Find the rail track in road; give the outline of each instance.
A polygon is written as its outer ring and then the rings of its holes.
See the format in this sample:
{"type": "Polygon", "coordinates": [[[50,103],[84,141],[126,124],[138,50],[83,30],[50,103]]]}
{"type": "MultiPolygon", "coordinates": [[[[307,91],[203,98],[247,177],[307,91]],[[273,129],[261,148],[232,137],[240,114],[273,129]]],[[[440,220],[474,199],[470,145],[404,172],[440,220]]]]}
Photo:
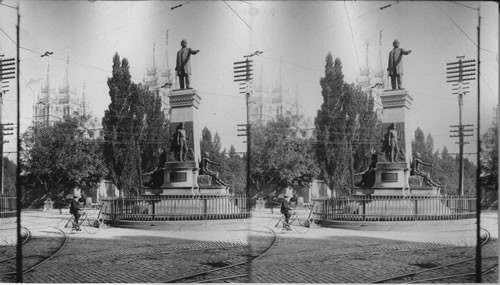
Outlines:
{"type": "MultiPolygon", "coordinates": [[[[47,234],[46,236],[33,236],[30,230],[23,226],[23,231],[27,233],[23,241],[22,262],[23,266],[22,273],[24,274],[29,272],[56,256],[64,247],[68,243],[69,236],[55,227],[47,226],[43,224],[44,230],[47,234]]],[[[15,277],[17,273],[16,262],[16,252],[17,248],[15,243],[14,244],[4,247],[2,254],[4,258],[0,259],[0,282],[15,282],[15,277]]]]}
{"type": "Polygon", "coordinates": [[[247,253],[244,261],[232,263],[233,258],[230,258],[209,264],[216,268],[208,269],[203,269],[195,273],[190,274],[177,278],[166,281],[166,283],[224,283],[228,282],[233,283],[249,283],[251,262],[252,262],[260,258],[269,252],[276,244],[278,240],[278,235],[273,230],[269,229],[265,231],[261,230],[249,230],[249,232],[264,233],[271,236],[261,237],[259,242],[265,244],[264,248],[258,248],[259,246],[254,247],[256,248],[247,247],[248,253],[247,253]]]}
{"type": "MultiPolygon", "coordinates": [[[[403,283],[407,284],[412,283],[430,283],[434,282],[443,283],[472,283],[475,281],[476,271],[475,272],[476,257],[464,259],[458,261],[440,265],[436,263],[431,263],[419,264],[419,266],[425,268],[425,269],[397,275],[371,282],[372,283],[403,283]]],[[[484,275],[498,271],[498,255],[491,255],[489,256],[483,256],[481,261],[483,270],[480,274],[484,275]]],[[[481,241],[481,246],[483,247],[487,245],[490,240],[490,233],[486,230],[482,228],[481,241]]]]}

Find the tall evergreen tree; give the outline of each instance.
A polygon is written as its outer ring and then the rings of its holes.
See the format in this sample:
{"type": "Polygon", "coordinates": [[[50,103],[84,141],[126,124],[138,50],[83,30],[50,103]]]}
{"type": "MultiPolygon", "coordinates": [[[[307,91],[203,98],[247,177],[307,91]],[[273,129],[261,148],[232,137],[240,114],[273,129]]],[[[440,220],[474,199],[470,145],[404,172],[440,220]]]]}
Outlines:
{"type": "Polygon", "coordinates": [[[330,53],[326,56],[325,76],[320,79],[320,83],[322,90],[323,102],[315,120],[316,132],[316,155],[321,171],[321,176],[330,188],[345,194],[350,193],[354,178],[354,173],[363,170],[369,165],[370,151],[377,147],[377,135],[379,131],[379,123],[373,105],[373,98],[367,96],[358,88],[351,84],[345,83],[342,71],[342,63],[337,57],[334,61],[330,53]]]}
{"type": "Polygon", "coordinates": [[[158,95],[147,90],[144,86],[132,82],[127,58],[120,60],[119,54],[115,54],[113,58],[113,66],[112,77],[108,79],[109,94],[112,101],[106,110],[103,120],[104,140],[104,157],[109,172],[109,176],[118,188],[128,195],[137,195],[141,186],[143,168],[151,169],[157,162],[152,159],[158,157],[158,147],[167,145],[167,140],[165,136],[167,132],[167,124],[161,110],[161,100],[158,95]]]}

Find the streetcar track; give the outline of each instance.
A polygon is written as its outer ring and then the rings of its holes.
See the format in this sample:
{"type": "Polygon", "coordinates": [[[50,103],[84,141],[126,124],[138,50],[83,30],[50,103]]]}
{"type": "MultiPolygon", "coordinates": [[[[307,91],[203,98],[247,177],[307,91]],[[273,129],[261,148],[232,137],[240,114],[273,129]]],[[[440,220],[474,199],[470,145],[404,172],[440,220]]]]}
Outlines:
{"type": "MultiPolygon", "coordinates": [[[[460,274],[449,275],[445,275],[437,277],[409,281],[403,279],[416,276],[419,274],[437,270],[438,269],[450,268],[456,265],[469,262],[476,260],[476,256],[472,258],[469,258],[455,262],[422,270],[411,272],[412,273],[403,274],[371,282],[374,283],[387,283],[388,281],[392,281],[403,280],[400,282],[407,283],[415,283],[432,281],[449,279],[459,277],[469,276],[476,275],[476,272],[472,272],[460,274]]],[[[485,246],[490,240],[491,235],[486,229],[482,228],[480,229],[487,234],[481,241],[481,246],[485,246]]],[[[481,273],[484,274],[498,267],[498,262],[494,265],[481,273]]],[[[498,256],[491,256],[487,257],[481,257],[484,259],[494,259],[498,260],[498,256]]]]}
{"type": "MultiPolygon", "coordinates": [[[[28,273],[29,272],[35,269],[39,266],[43,264],[48,261],[54,257],[65,247],[68,242],[69,238],[69,236],[59,229],[56,228],[58,231],[55,232],[62,234],[64,238],[62,243],[58,246],[56,250],[51,252],[48,254],[38,254],[23,256],[23,259],[37,258],[36,259],[42,258],[42,260],[38,262],[35,262],[35,264],[28,266],[28,268],[22,270],[22,274],[28,273]]],[[[13,275],[17,274],[17,269],[16,271],[0,272],[0,276],[4,276],[13,275]]],[[[10,257],[8,258],[0,261],[1,262],[7,261],[17,258],[15,257],[10,257]]],[[[26,228],[30,233],[30,237],[32,236],[31,231],[30,231],[26,228]]],[[[49,227],[54,228],[53,226],[49,226],[49,227]]]]}
{"type": "Polygon", "coordinates": [[[245,266],[267,254],[276,244],[278,240],[278,236],[274,230],[269,229],[273,236],[273,241],[271,245],[262,253],[250,260],[229,265],[221,267],[200,272],[169,280],[164,283],[176,283],[180,282],[185,283],[192,283],[184,280],[195,279],[193,283],[204,283],[237,278],[245,277],[249,276],[248,272],[248,268],[249,267],[245,266]],[[239,266],[244,266],[245,274],[240,274],[221,277],[209,279],[196,280],[196,278],[202,277],[212,273],[230,269],[235,270],[242,269],[240,268],[234,269],[239,266]]]}
{"type": "MultiPolygon", "coordinates": [[[[22,240],[22,245],[26,244],[30,239],[31,237],[31,232],[28,228],[24,227],[22,227],[26,233],[26,235],[22,240]]],[[[4,259],[0,259],[0,263],[6,261],[17,258],[16,257],[14,254],[14,256],[5,258],[4,259]]],[[[11,247],[15,248],[14,246],[11,247]]],[[[16,243],[17,245],[17,242],[16,243]]]]}

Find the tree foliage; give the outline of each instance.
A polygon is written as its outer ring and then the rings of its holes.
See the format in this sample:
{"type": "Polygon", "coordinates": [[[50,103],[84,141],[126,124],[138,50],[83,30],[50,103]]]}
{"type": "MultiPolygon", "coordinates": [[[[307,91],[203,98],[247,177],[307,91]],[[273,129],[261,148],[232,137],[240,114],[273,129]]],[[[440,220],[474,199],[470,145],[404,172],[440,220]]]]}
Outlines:
{"type": "Polygon", "coordinates": [[[346,83],[342,71],[342,63],[337,57],[334,61],[330,53],[326,56],[325,76],[320,79],[320,83],[322,90],[323,102],[315,120],[316,132],[316,154],[321,172],[321,176],[331,189],[335,189],[345,194],[349,193],[353,180],[354,173],[366,169],[370,162],[370,151],[378,146],[376,141],[380,133],[380,124],[374,109],[374,102],[372,97],[364,94],[359,87],[346,83]]]}
{"type": "Polygon", "coordinates": [[[120,190],[127,195],[138,195],[142,182],[142,175],[143,169],[150,170],[157,164],[158,152],[159,147],[167,145],[168,124],[161,109],[161,99],[158,94],[151,92],[145,87],[140,84],[136,84],[131,81],[129,61],[125,57],[120,61],[119,55],[115,54],[113,58],[112,77],[108,78],[109,95],[111,102],[106,111],[103,120],[104,140],[104,157],[108,171],[108,176],[120,190]]]}
{"type": "MultiPolygon", "coordinates": [[[[454,156],[449,153],[448,148],[444,147],[441,152],[434,150],[434,141],[432,136],[429,132],[426,137],[424,133],[419,127],[415,131],[415,138],[412,142],[413,157],[418,152],[424,162],[431,163],[433,167],[424,167],[424,171],[430,173],[432,179],[440,185],[442,194],[457,195],[459,187],[459,156],[454,156]]],[[[464,158],[464,184],[463,188],[465,194],[471,194],[475,193],[475,176],[476,166],[466,158],[464,158]]]]}
{"type": "Polygon", "coordinates": [[[219,177],[225,182],[229,184],[232,193],[239,194],[245,194],[246,180],[246,176],[245,159],[236,152],[235,148],[232,144],[228,153],[225,148],[222,152],[221,149],[221,139],[217,132],[215,134],[213,138],[210,130],[206,126],[202,131],[202,135],[200,143],[200,148],[202,153],[209,152],[211,160],[221,164],[219,167],[214,166],[219,174],[219,177]]]}
{"type": "Polygon", "coordinates": [[[3,160],[4,174],[3,181],[4,193],[8,194],[9,195],[14,195],[16,192],[16,170],[17,168],[15,164],[11,160],[4,156],[3,160]]]}
{"type": "Polygon", "coordinates": [[[299,125],[300,117],[288,114],[283,116],[278,116],[275,121],[271,121],[266,124],[255,124],[252,126],[251,141],[251,163],[250,172],[253,194],[259,193],[263,191],[266,185],[273,184],[279,188],[292,187],[307,187],[319,173],[314,154],[312,139],[305,138],[305,132],[300,129],[299,125]]]}
{"type": "Polygon", "coordinates": [[[481,167],[482,185],[489,191],[498,191],[498,129],[498,122],[495,121],[493,124],[483,136],[481,141],[483,142],[480,160],[481,162],[481,167]]]}
{"type": "Polygon", "coordinates": [[[38,124],[30,127],[27,132],[23,134],[24,147],[22,153],[22,171],[36,193],[26,193],[34,197],[40,197],[46,194],[54,196],[63,191],[66,195],[73,187],[78,187],[88,194],[95,190],[105,171],[102,155],[102,138],[93,136],[92,132],[86,129],[86,123],[90,120],[90,116],[67,116],[61,121],[56,122],[52,125],[38,124]]]}

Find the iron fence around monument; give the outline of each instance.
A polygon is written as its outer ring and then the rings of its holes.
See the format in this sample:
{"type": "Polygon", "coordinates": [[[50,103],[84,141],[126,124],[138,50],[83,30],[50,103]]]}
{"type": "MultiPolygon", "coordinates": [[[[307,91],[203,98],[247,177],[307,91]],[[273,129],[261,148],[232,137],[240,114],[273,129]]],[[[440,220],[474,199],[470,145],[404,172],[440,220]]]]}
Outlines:
{"type": "Polygon", "coordinates": [[[250,209],[247,202],[249,198],[247,196],[209,195],[149,195],[133,198],[110,198],[102,200],[102,215],[105,221],[174,221],[197,220],[235,219],[250,218],[250,209]]]}
{"type": "Polygon", "coordinates": [[[314,199],[316,205],[314,212],[315,216],[322,220],[353,221],[409,221],[450,220],[475,218],[476,214],[476,196],[368,196],[358,196],[340,197],[336,198],[314,199]]]}
{"type": "Polygon", "coordinates": [[[4,218],[15,217],[16,215],[16,197],[14,196],[8,196],[0,194],[0,218],[4,218]]]}

